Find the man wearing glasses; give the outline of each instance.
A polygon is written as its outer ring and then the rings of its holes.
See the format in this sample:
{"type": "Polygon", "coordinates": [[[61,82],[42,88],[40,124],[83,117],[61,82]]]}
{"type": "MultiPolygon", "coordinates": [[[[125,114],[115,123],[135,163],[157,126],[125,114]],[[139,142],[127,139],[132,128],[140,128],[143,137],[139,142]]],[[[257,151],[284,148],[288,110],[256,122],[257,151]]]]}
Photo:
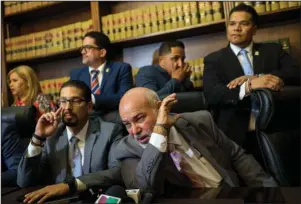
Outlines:
{"type": "Polygon", "coordinates": [[[83,42],[83,46],[79,49],[82,55],[82,63],[86,65],[85,67],[77,69],[72,70],[70,76],[70,80],[79,80],[83,82],[90,87],[92,94],[92,101],[95,111],[100,115],[104,115],[113,110],[118,110],[118,105],[121,98],[127,90],[133,87],[132,70],[130,65],[126,63],[120,62],[116,62],[110,61],[112,53],[110,51],[111,43],[109,39],[106,35],[101,32],[92,31],[85,34],[83,42]]]}
{"type": "Polygon", "coordinates": [[[52,197],[85,190],[93,186],[105,188],[113,184],[120,182],[120,173],[119,164],[115,158],[113,152],[117,143],[122,137],[120,125],[101,121],[97,118],[89,119],[89,112],[92,108],[91,97],[91,91],[82,81],[72,80],[63,84],[60,93],[60,106],[57,111],[44,114],[38,120],[35,131],[27,150],[24,154],[19,165],[17,182],[20,187],[24,187],[42,185],[49,185],[41,189],[25,195],[24,203],[43,202],[52,197]]]}

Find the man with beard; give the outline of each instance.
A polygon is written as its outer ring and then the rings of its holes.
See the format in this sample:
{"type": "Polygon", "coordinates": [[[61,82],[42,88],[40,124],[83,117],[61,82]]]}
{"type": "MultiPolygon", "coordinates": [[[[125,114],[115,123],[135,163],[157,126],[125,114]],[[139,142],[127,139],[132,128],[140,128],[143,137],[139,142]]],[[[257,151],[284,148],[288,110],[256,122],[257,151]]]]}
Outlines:
{"type": "Polygon", "coordinates": [[[158,95],[153,91],[149,89],[140,87],[129,90],[122,98],[119,106],[120,116],[130,135],[122,139],[116,147],[116,156],[121,162],[121,170],[123,179],[127,188],[138,188],[144,191],[153,191],[159,194],[171,189],[177,189],[182,186],[187,189],[207,187],[223,187],[224,185],[234,187],[240,186],[240,177],[245,185],[255,187],[259,187],[278,186],[273,178],[266,174],[258,162],[250,155],[246,154],[242,148],[224,135],[222,131],[217,128],[209,112],[207,111],[201,111],[176,115],[169,114],[171,108],[177,101],[175,92],[168,96],[162,101],[160,101],[158,95]]]}
{"type": "Polygon", "coordinates": [[[63,84],[60,91],[60,106],[57,111],[44,114],[38,120],[35,131],[27,150],[23,156],[19,165],[17,182],[19,186],[24,187],[38,185],[49,185],[41,189],[25,195],[24,202],[43,202],[47,199],[54,196],[58,196],[79,191],[83,191],[93,186],[107,187],[120,181],[120,171],[119,164],[113,152],[117,143],[122,137],[120,125],[104,122],[98,118],[89,119],[88,113],[92,108],[90,88],[80,81],[72,80],[63,84]]]}
{"type": "Polygon", "coordinates": [[[86,85],[90,87],[92,94],[92,101],[94,110],[99,115],[103,116],[114,110],[117,110],[121,98],[126,91],[133,87],[132,69],[129,64],[122,62],[112,61],[111,43],[107,35],[101,32],[92,31],[85,34],[82,47],[80,49],[82,56],[82,63],[87,66],[81,68],[72,70],[70,74],[70,79],[83,81],[86,85]]]}

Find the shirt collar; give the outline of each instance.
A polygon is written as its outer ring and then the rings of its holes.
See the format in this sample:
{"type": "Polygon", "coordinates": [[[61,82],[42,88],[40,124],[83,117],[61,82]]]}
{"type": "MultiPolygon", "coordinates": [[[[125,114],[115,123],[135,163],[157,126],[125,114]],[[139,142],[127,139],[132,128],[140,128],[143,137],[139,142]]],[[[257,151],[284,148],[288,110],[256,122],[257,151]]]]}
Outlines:
{"type": "MultiPolygon", "coordinates": [[[[231,43],[230,42],[230,47],[236,56],[238,56],[239,53],[242,49],[242,48],[239,47],[231,43]]],[[[244,49],[247,51],[249,52],[247,53],[252,53],[253,47],[253,41],[251,41],[251,42],[247,47],[243,48],[244,49]]]]}
{"type": "MultiPolygon", "coordinates": [[[[77,135],[74,136],[76,137],[82,142],[84,142],[86,137],[88,127],[89,123],[89,120],[87,120],[86,124],[84,126],[77,135]]],[[[70,141],[70,140],[73,135],[68,126],[67,127],[66,126],[67,130],[68,141],[70,141]]]]}
{"type": "MultiPolygon", "coordinates": [[[[99,73],[103,73],[104,67],[105,69],[106,62],[106,60],[104,63],[100,65],[97,69],[99,70],[99,73]]],[[[91,75],[91,71],[95,69],[91,67],[89,67],[89,72],[91,75]]]]}

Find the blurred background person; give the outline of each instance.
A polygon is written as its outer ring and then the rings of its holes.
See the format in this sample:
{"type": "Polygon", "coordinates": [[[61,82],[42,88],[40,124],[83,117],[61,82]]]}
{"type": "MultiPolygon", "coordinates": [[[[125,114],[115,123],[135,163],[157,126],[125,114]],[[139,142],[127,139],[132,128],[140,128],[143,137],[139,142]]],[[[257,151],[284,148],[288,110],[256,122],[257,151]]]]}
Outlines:
{"type": "Polygon", "coordinates": [[[42,93],[40,85],[37,77],[33,69],[26,65],[22,65],[13,69],[8,73],[7,80],[10,89],[14,99],[12,106],[27,106],[34,105],[37,110],[37,118],[39,118],[42,114],[46,112],[55,111],[56,107],[48,95],[42,93]]]}

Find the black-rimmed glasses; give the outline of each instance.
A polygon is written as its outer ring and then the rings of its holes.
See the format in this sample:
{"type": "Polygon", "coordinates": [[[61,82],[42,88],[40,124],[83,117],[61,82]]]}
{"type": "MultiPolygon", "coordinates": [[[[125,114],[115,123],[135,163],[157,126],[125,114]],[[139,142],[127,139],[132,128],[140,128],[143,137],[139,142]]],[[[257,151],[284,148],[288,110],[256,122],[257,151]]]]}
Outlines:
{"type": "Polygon", "coordinates": [[[83,45],[85,46],[81,46],[79,49],[80,53],[81,52],[84,50],[86,52],[90,51],[92,49],[102,49],[98,47],[93,45],[83,45]]]}
{"type": "Polygon", "coordinates": [[[75,106],[80,106],[83,101],[87,101],[85,99],[81,98],[73,98],[65,99],[67,98],[62,98],[58,100],[59,106],[64,107],[66,106],[69,101],[70,105],[75,106]]]}

